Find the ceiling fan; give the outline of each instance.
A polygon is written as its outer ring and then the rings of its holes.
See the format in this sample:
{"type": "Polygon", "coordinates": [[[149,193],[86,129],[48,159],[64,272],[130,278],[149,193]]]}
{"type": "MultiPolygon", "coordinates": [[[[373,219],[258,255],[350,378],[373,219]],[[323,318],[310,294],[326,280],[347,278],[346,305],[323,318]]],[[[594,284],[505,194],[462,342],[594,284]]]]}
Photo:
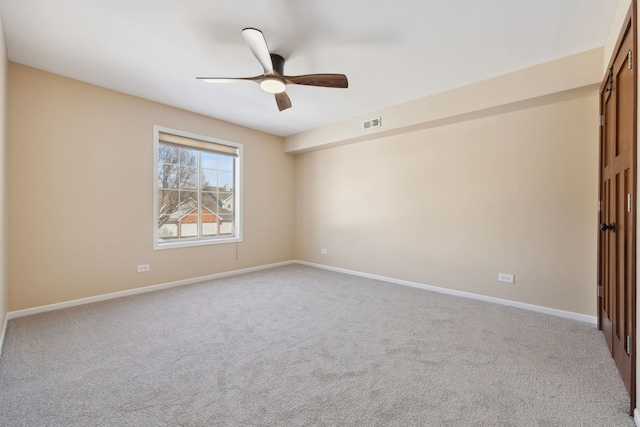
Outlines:
{"type": "Polygon", "coordinates": [[[243,81],[252,81],[260,84],[261,88],[267,92],[274,94],[278,108],[282,111],[291,107],[291,101],[285,91],[286,84],[294,84],[312,86],[336,88],[348,88],[348,78],[342,74],[313,74],[294,76],[287,76],[283,73],[285,60],[282,56],[270,52],[263,34],[260,30],[253,28],[246,28],[241,31],[245,41],[264,69],[264,74],[253,77],[226,78],[210,77],[197,77],[197,79],[212,83],[227,83],[243,81]]]}

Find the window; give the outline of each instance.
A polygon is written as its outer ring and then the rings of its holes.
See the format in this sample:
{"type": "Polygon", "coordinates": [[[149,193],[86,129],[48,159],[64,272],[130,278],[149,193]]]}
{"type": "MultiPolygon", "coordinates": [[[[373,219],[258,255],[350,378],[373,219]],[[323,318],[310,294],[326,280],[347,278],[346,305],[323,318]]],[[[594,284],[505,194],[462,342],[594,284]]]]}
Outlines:
{"type": "Polygon", "coordinates": [[[154,135],[154,249],[158,249],[241,241],[240,227],[240,178],[242,154],[242,145],[155,126],[154,135]]]}

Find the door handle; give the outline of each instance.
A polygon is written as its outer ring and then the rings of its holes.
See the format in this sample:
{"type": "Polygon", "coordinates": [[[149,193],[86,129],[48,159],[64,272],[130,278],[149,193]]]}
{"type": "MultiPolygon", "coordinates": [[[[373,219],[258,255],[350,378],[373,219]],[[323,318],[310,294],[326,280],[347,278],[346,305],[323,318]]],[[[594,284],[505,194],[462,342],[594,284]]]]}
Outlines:
{"type": "Polygon", "coordinates": [[[603,223],[600,225],[600,229],[601,231],[605,231],[609,230],[613,232],[617,231],[616,230],[616,226],[615,222],[613,222],[609,224],[603,223]]]}

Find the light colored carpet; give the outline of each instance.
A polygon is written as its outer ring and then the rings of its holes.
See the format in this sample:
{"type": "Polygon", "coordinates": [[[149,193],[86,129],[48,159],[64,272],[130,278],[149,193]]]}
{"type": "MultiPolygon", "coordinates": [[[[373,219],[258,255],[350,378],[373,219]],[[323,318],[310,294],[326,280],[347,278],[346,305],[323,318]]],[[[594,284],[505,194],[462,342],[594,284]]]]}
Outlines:
{"type": "Polygon", "coordinates": [[[592,325],[550,316],[297,265],[289,266],[16,319],[9,322],[3,357],[0,361],[0,426],[617,426],[634,426],[627,413],[629,401],[601,333],[592,325]]]}

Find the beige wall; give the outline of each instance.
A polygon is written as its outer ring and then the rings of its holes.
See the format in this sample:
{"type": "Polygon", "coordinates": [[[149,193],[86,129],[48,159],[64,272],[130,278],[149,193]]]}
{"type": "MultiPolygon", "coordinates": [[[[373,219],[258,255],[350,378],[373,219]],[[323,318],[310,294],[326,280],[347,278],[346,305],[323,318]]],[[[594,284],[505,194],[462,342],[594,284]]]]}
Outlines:
{"type": "Polygon", "coordinates": [[[494,78],[329,126],[285,138],[285,151],[298,153],[297,178],[296,256],[302,260],[441,287],[595,316],[596,230],[598,115],[597,89],[601,80],[603,49],[599,48],[494,78]],[[383,127],[370,132],[361,130],[361,120],[381,115],[383,127]],[[516,274],[516,285],[497,282],[498,272],[516,274]],[[320,249],[328,249],[328,255],[320,255],[320,249]]]}
{"type": "Polygon", "coordinates": [[[8,80],[8,218],[11,225],[8,233],[9,251],[9,311],[244,268],[291,260],[293,256],[294,187],[295,157],[283,153],[283,140],[277,137],[58,76],[10,62],[8,80]],[[152,133],[154,124],[244,144],[243,242],[238,245],[231,244],[152,251],[152,235],[154,221],[152,217],[153,167],[152,133]],[[151,272],[136,273],[137,264],[150,264],[151,272]]]}
{"type": "Polygon", "coordinates": [[[299,259],[322,264],[595,316],[596,235],[597,165],[597,95],[585,97],[367,142],[302,154],[297,161],[297,224],[296,253],[299,259]],[[515,285],[497,282],[498,272],[516,274],[515,285]],[[328,255],[320,255],[320,249],[328,249],[328,255]]]}
{"type": "Polygon", "coordinates": [[[299,153],[372,140],[489,116],[573,98],[593,92],[601,80],[603,47],[591,50],[503,75],[396,106],[373,112],[335,124],[285,137],[285,151],[292,153],[299,153]],[[362,121],[378,116],[382,116],[382,127],[363,131],[362,121]]]}
{"type": "Polygon", "coordinates": [[[4,327],[7,309],[7,302],[8,286],[6,266],[6,202],[6,184],[5,151],[6,92],[8,60],[4,32],[2,17],[0,15],[0,332],[4,327]]]}

